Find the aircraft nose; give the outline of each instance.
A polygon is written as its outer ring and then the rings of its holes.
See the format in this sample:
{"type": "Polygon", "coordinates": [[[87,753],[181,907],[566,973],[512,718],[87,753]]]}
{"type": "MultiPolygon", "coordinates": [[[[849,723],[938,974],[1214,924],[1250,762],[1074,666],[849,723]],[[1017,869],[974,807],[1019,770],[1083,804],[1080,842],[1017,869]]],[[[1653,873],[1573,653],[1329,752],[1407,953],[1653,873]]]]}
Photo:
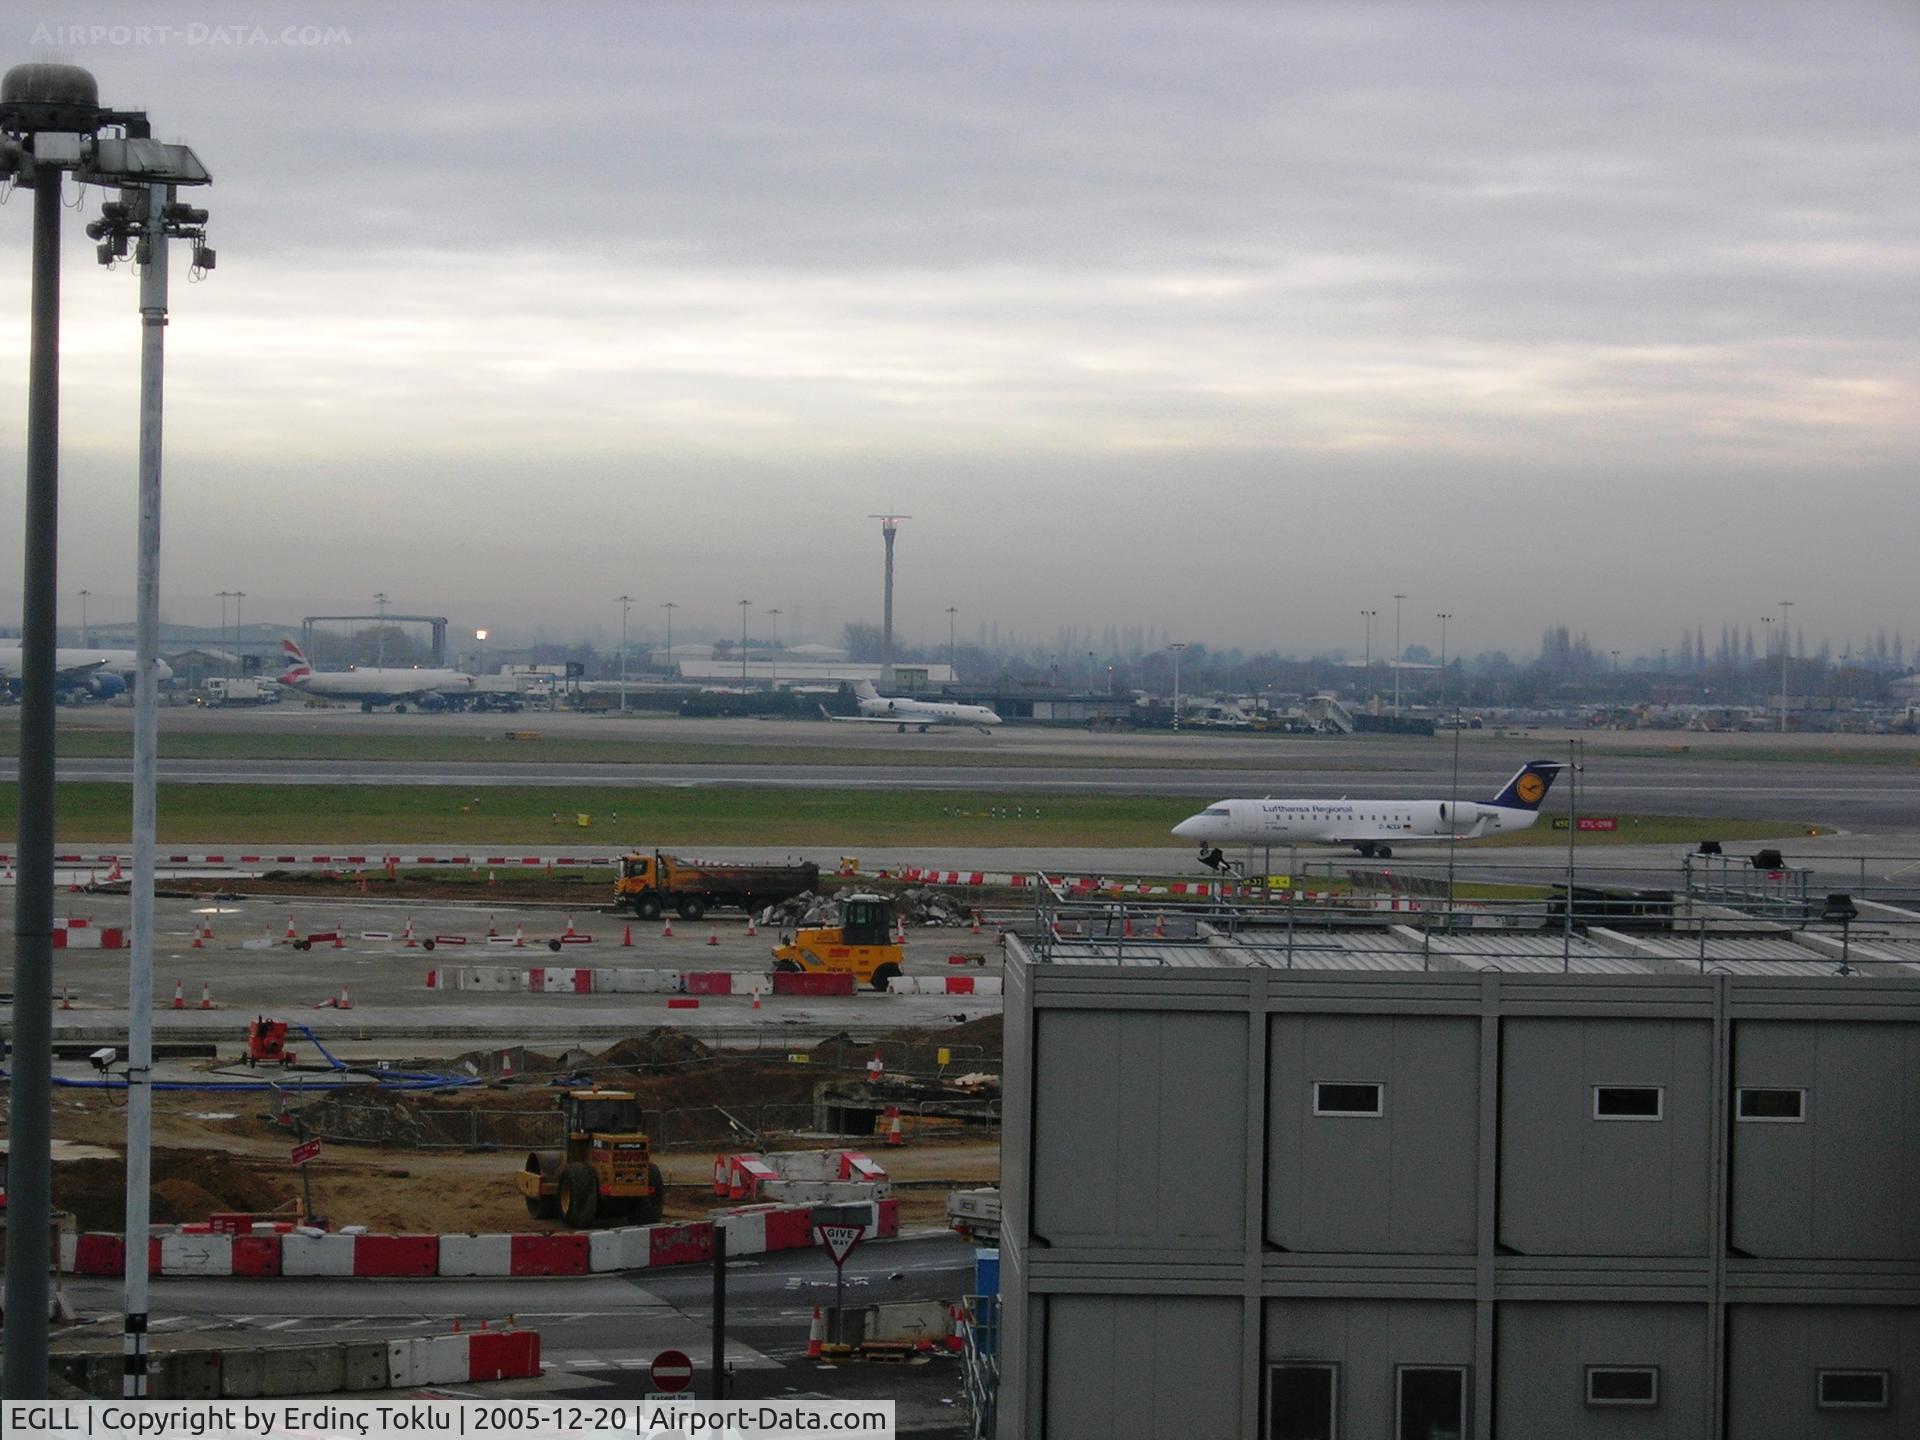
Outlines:
{"type": "Polygon", "coordinates": [[[1171,834],[1177,837],[1187,839],[1198,838],[1200,831],[1200,823],[1198,817],[1190,817],[1173,827],[1171,834]]]}

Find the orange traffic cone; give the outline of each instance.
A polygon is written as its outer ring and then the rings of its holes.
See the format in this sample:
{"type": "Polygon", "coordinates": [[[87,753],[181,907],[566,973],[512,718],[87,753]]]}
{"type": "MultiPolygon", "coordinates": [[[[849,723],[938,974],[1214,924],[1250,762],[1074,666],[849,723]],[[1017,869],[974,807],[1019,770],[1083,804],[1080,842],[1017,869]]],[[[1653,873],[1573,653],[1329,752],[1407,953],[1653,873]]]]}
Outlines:
{"type": "Polygon", "coordinates": [[[115,857],[107,877],[108,882],[113,882],[121,880],[123,876],[120,863],[116,857],[115,857]]]}
{"type": "Polygon", "coordinates": [[[662,938],[672,938],[673,934],[673,929],[670,916],[665,916],[663,920],[662,938]]]}
{"type": "Polygon", "coordinates": [[[869,1083],[879,1083],[883,1077],[884,1069],[881,1053],[877,1048],[871,1060],[867,1063],[866,1070],[867,1079],[869,1083]]]}
{"type": "Polygon", "coordinates": [[[1165,938],[1166,933],[1165,926],[1165,916],[1157,917],[1153,932],[1154,938],[1165,938]]]}
{"type": "Polygon", "coordinates": [[[513,1078],[515,1072],[512,1052],[510,1050],[500,1052],[500,1074],[503,1079],[513,1078]]]}
{"type": "Polygon", "coordinates": [[[944,1340],[949,1351],[958,1352],[964,1349],[964,1341],[963,1334],[965,1326],[964,1311],[958,1306],[948,1306],[949,1331],[944,1340]]]}
{"type": "Polygon", "coordinates": [[[569,914],[567,918],[567,922],[565,930],[563,933],[563,938],[574,937],[577,933],[575,928],[573,915],[569,914]]]}
{"type": "Polygon", "coordinates": [[[761,992],[757,983],[751,988],[751,1009],[758,1011],[761,1007],[761,992]]]}
{"type": "Polygon", "coordinates": [[[199,1008],[204,1011],[209,1011],[215,1008],[211,1000],[210,991],[210,981],[203,979],[202,992],[199,1008]]]}
{"type": "Polygon", "coordinates": [[[902,1120],[898,1106],[889,1106],[886,1111],[889,1121],[889,1128],[884,1142],[887,1147],[901,1147],[905,1144],[902,1127],[902,1120]]]}
{"type": "Polygon", "coordinates": [[[624,927],[623,934],[623,938],[621,944],[623,948],[631,948],[633,945],[632,928],[630,923],[624,927]]]}
{"type": "Polygon", "coordinates": [[[352,1009],[353,1005],[348,988],[344,983],[336,1007],[342,1010],[352,1009]]]}
{"type": "Polygon", "coordinates": [[[523,924],[516,924],[516,931],[513,944],[513,948],[525,948],[524,932],[524,928],[523,924]]]}
{"type": "Polygon", "coordinates": [[[199,949],[204,949],[204,927],[196,927],[190,948],[199,949]]]}
{"type": "Polygon", "coordinates": [[[499,932],[495,923],[494,915],[490,914],[489,919],[488,937],[493,938],[497,937],[499,932]]]}
{"type": "Polygon", "coordinates": [[[812,1313],[807,1351],[808,1358],[822,1358],[824,1351],[825,1329],[823,1313],[820,1306],[816,1305],[813,1309],[812,1313]]]}
{"type": "Polygon", "coordinates": [[[344,927],[342,923],[337,922],[333,934],[333,948],[337,950],[344,949],[344,927]]]}
{"type": "Polygon", "coordinates": [[[185,1010],[185,1006],[183,981],[177,979],[175,995],[172,1002],[171,1008],[175,1010],[185,1010]]]}
{"type": "Polygon", "coordinates": [[[293,913],[290,909],[286,928],[283,936],[284,940],[291,941],[297,938],[293,913]]]}
{"type": "Polygon", "coordinates": [[[717,947],[719,943],[717,937],[717,927],[710,926],[710,933],[709,938],[706,944],[711,947],[717,947]]]}
{"type": "Polygon", "coordinates": [[[1130,913],[1123,916],[1123,938],[1132,938],[1134,934],[1134,928],[1132,919],[1130,913]]]}
{"type": "Polygon", "coordinates": [[[983,934],[982,918],[980,911],[976,910],[972,912],[973,916],[970,932],[973,935],[979,935],[983,934]]]}
{"type": "Polygon", "coordinates": [[[417,948],[418,943],[414,937],[412,920],[410,914],[406,919],[403,932],[404,948],[417,948]]]}
{"type": "Polygon", "coordinates": [[[896,925],[895,943],[901,945],[907,944],[907,936],[904,918],[902,917],[897,920],[896,925]]]}
{"type": "Polygon", "coordinates": [[[68,988],[63,985],[61,995],[61,1001],[59,1009],[63,1011],[70,1011],[73,1009],[68,988]]]}
{"type": "Polygon", "coordinates": [[[757,936],[757,928],[753,917],[750,912],[747,919],[746,933],[747,937],[752,938],[757,936]]]}

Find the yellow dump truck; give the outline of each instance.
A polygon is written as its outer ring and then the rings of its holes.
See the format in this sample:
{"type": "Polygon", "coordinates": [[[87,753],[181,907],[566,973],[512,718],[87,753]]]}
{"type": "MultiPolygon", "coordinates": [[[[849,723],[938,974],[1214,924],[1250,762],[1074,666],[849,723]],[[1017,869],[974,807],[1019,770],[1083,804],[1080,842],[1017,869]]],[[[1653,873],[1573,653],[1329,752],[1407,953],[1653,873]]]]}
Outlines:
{"type": "Polygon", "coordinates": [[[644,1132],[641,1109],[631,1092],[592,1089],[565,1092],[561,1100],[566,1132],[565,1151],[530,1152],[514,1180],[532,1218],[561,1220],[571,1228],[587,1228],[601,1221],[616,1222],[629,1218],[644,1224],[660,1220],[664,1204],[664,1184],[660,1169],[651,1159],[650,1137],[644,1132]]]}
{"type": "Polygon", "coordinates": [[[904,949],[894,938],[889,900],[877,894],[859,894],[841,897],[841,925],[799,929],[772,949],[775,971],[822,973],[852,973],[858,982],[884,991],[890,979],[903,973],[904,949]]]}
{"type": "Polygon", "coordinates": [[[630,853],[622,858],[615,884],[616,903],[630,905],[637,918],[658,920],[670,904],[682,919],[696,922],[712,908],[722,906],[757,909],[818,888],[820,868],[814,863],[755,864],[693,860],[657,851],[630,853]]]}

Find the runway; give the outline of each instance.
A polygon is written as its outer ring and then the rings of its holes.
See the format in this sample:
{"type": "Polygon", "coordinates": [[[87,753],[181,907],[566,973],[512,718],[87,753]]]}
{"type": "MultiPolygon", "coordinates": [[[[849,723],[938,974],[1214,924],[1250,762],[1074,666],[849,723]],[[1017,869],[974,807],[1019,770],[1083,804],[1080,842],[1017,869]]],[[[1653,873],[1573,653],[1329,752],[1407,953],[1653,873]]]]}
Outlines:
{"type": "MultiPolygon", "coordinates": [[[[606,788],[675,787],[926,790],[989,794],[1143,794],[1191,797],[1198,803],[1229,796],[1266,795],[1309,798],[1448,797],[1456,789],[1446,755],[1383,774],[1377,765],[1361,766],[1330,748],[1323,767],[1280,771],[1248,762],[1172,770],[1118,756],[1106,767],[907,766],[878,763],[831,765],[415,762],[349,759],[254,761],[161,757],[160,779],[169,784],[428,786],[469,789],[511,786],[606,788]]],[[[1581,776],[1582,809],[1760,819],[1865,831],[1908,830],[1920,816],[1920,770],[1868,764],[1724,761],[1680,763],[1662,756],[1589,757],[1581,776]]],[[[1491,798],[1516,765],[1477,754],[1461,768],[1456,792],[1466,799],[1491,798]]],[[[61,781],[131,783],[130,759],[76,757],[60,759],[56,773],[61,781]]],[[[17,761],[0,759],[0,782],[17,779],[17,761]]]]}

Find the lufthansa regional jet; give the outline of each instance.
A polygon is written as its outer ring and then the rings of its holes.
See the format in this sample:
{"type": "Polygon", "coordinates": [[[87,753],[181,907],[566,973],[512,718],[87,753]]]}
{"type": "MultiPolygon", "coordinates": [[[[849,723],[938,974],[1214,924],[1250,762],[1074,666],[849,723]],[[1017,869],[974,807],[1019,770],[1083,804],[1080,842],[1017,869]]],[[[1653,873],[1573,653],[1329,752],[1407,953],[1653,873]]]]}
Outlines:
{"type": "Polygon", "coordinates": [[[1532,826],[1542,802],[1563,764],[1538,760],[1526,763],[1490,801],[1400,800],[1229,799],[1220,801],[1173,827],[1173,835],[1199,842],[1202,862],[1217,868],[1222,860],[1220,846],[1233,844],[1264,846],[1299,844],[1353,845],[1361,856],[1388,858],[1394,844],[1464,842],[1532,826]]]}

